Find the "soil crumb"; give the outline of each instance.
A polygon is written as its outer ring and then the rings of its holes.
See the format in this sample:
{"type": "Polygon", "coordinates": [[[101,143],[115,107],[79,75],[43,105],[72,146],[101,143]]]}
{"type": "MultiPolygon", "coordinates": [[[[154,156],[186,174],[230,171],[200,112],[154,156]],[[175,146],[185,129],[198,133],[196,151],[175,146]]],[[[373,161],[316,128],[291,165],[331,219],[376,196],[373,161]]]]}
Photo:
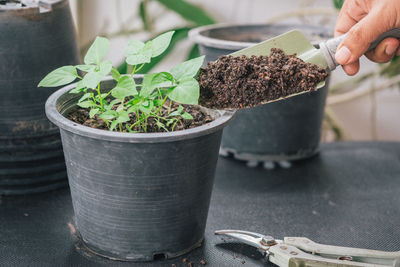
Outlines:
{"type": "MultiPolygon", "coordinates": [[[[166,132],[177,131],[197,127],[210,122],[214,120],[210,115],[205,113],[199,106],[185,105],[181,105],[184,107],[184,111],[192,115],[193,119],[184,119],[180,117],[176,123],[167,124],[167,121],[164,121],[165,128],[159,127],[156,120],[152,117],[148,119],[147,124],[147,131],[143,129],[139,128],[133,128],[136,132],[166,132]]],[[[89,109],[78,108],[71,111],[66,117],[71,120],[82,125],[98,129],[109,130],[104,120],[97,116],[97,115],[90,119],[89,113],[89,109]]],[[[169,113],[177,110],[180,104],[173,103],[171,110],[168,113],[169,104],[168,100],[161,110],[161,117],[167,118],[169,113]]],[[[130,116],[131,121],[126,123],[129,125],[134,124],[136,120],[134,112],[130,116]]],[[[122,129],[118,127],[115,128],[114,131],[128,132],[126,128],[124,122],[122,129]]]]}
{"type": "Polygon", "coordinates": [[[233,109],[251,107],[255,106],[264,101],[274,100],[299,92],[316,90],[316,85],[320,82],[326,79],[328,75],[327,71],[314,64],[305,62],[294,55],[285,55],[281,49],[276,48],[272,48],[270,56],[250,56],[252,57],[241,56],[237,57],[228,55],[219,57],[216,62],[210,62],[205,69],[202,69],[199,75],[200,93],[200,105],[211,108],[218,109],[233,109]]]}

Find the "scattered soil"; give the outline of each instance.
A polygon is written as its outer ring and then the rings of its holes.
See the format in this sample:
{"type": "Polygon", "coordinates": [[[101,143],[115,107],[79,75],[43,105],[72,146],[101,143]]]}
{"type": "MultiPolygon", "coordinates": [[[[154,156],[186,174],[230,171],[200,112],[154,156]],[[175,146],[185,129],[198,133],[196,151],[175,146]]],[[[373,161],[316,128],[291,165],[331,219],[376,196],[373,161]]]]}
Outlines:
{"type": "MultiPolygon", "coordinates": [[[[193,262],[186,258],[183,258],[182,261],[184,264],[184,266],[189,267],[193,267],[197,266],[198,267],[202,266],[207,265],[207,264],[206,260],[202,259],[201,261],[200,259],[200,265],[197,264],[193,262]]],[[[171,264],[171,267],[177,267],[177,264],[171,264]]]]}
{"type": "Polygon", "coordinates": [[[293,55],[285,55],[283,51],[277,48],[272,48],[270,56],[254,56],[250,57],[242,56],[237,57],[233,56],[220,56],[216,62],[210,62],[205,69],[202,69],[199,75],[199,81],[201,90],[200,95],[200,104],[206,107],[218,109],[235,109],[255,106],[263,102],[273,100],[299,92],[316,90],[316,85],[325,79],[328,75],[327,71],[314,64],[307,63],[293,55]]]}
{"type": "MultiPolygon", "coordinates": [[[[193,120],[187,120],[180,118],[173,131],[177,131],[197,127],[207,123],[213,121],[212,117],[204,112],[197,106],[186,105],[182,105],[185,111],[192,115],[193,120]]],[[[108,130],[106,123],[100,118],[97,115],[90,119],[89,113],[89,109],[78,108],[70,112],[66,117],[71,120],[82,125],[94,128],[108,130]]],[[[167,132],[163,129],[158,127],[154,118],[148,118],[147,133],[154,132],[167,132]]],[[[161,111],[162,117],[167,117],[168,111],[168,100],[161,111]]],[[[135,114],[131,114],[131,121],[127,123],[132,125],[135,121],[135,114]]],[[[171,112],[176,110],[180,104],[172,104],[171,112]]],[[[172,125],[167,126],[168,131],[172,131],[172,125]]],[[[128,132],[124,126],[122,129],[123,132],[128,132]]],[[[117,126],[114,131],[120,131],[117,126]]],[[[143,129],[136,129],[140,132],[143,132],[143,129]]]]}

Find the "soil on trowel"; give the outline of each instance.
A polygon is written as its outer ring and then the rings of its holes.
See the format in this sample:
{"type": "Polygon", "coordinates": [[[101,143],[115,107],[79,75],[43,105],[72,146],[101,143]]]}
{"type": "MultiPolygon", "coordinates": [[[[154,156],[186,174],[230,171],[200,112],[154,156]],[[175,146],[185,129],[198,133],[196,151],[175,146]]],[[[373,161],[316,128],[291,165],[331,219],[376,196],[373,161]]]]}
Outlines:
{"type": "Polygon", "coordinates": [[[316,90],[316,85],[327,78],[328,74],[326,70],[314,64],[305,62],[294,55],[285,55],[283,51],[277,48],[272,48],[270,56],[220,56],[216,62],[210,62],[205,69],[202,69],[199,75],[200,93],[200,105],[211,108],[218,109],[234,109],[252,107],[261,104],[262,102],[274,100],[300,92],[316,90]]]}
{"type": "MultiPolygon", "coordinates": [[[[184,107],[184,111],[192,115],[193,119],[191,120],[180,118],[175,125],[171,124],[166,126],[168,130],[158,127],[155,118],[152,117],[148,119],[147,126],[147,132],[157,132],[176,131],[197,127],[210,122],[214,120],[211,116],[204,111],[199,106],[185,105],[181,105],[184,107]]],[[[89,113],[89,109],[78,108],[71,111],[66,117],[71,120],[82,125],[98,129],[109,130],[104,120],[97,116],[97,115],[90,119],[89,113]]],[[[169,102],[167,101],[161,110],[161,117],[168,117],[169,102]]],[[[131,121],[127,124],[132,124],[136,121],[134,112],[130,115],[131,121]]],[[[174,103],[170,111],[171,112],[175,111],[179,106],[179,104],[174,103]]],[[[137,132],[144,132],[143,129],[133,128],[137,132]]],[[[122,132],[128,132],[124,124],[122,128],[122,132]]],[[[117,126],[114,131],[121,131],[117,126]]]]}

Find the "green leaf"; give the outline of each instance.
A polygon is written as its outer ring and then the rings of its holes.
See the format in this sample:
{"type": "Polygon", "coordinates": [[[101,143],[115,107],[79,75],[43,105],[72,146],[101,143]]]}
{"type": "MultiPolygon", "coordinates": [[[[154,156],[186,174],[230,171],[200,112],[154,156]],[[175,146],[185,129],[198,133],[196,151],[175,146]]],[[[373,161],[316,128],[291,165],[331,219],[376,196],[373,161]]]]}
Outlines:
{"type": "Polygon", "coordinates": [[[131,55],[126,58],[126,62],[131,65],[135,65],[139,64],[148,63],[151,61],[151,56],[141,55],[142,54],[139,54],[135,55],[131,55]]]}
{"type": "Polygon", "coordinates": [[[145,74],[143,78],[142,87],[140,91],[140,96],[144,97],[148,97],[153,92],[154,88],[152,85],[152,80],[156,74],[152,73],[150,74],[145,74]]]}
{"type": "Polygon", "coordinates": [[[152,82],[154,85],[154,83],[158,84],[167,81],[174,82],[174,77],[171,73],[167,72],[160,72],[156,74],[154,78],[153,76],[152,82]]]}
{"type": "Polygon", "coordinates": [[[82,81],[84,85],[85,86],[93,89],[97,87],[97,86],[100,82],[105,76],[98,72],[91,72],[89,73],[88,73],[83,77],[82,81]]]}
{"type": "Polygon", "coordinates": [[[117,122],[120,123],[121,123],[125,122],[130,121],[129,113],[126,111],[123,110],[119,112],[118,115],[117,122]]]}
{"type": "Polygon", "coordinates": [[[84,86],[88,87],[93,89],[96,88],[103,78],[107,75],[108,75],[112,68],[112,64],[111,61],[107,60],[108,61],[104,61],[99,64],[98,70],[94,71],[95,72],[90,72],[85,75],[82,80],[84,86]]]}
{"type": "Polygon", "coordinates": [[[141,52],[144,56],[147,56],[151,58],[152,56],[152,41],[147,41],[141,52]]]}
{"type": "Polygon", "coordinates": [[[203,63],[205,56],[201,56],[184,62],[174,67],[170,70],[175,79],[179,80],[190,77],[191,78],[195,77],[203,63]]]}
{"type": "Polygon", "coordinates": [[[91,97],[92,93],[86,93],[78,100],[78,104],[79,103],[91,97]]]}
{"type": "Polygon", "coordinates": [[[120,72],[115,68],[113,67],[111,70],[111,74],[114,80],[116,80],[118,82],[120,80],[121,76],[120,72]]]}
{"type": "Polygon", "coordinates": [[[179,116],[181,115],[183,110],[183,106],[180,105],[177,110],[176,110],[172,112],[168,115],[170,117],[175,116],[179,116]]]}
{"type": "Polygon", "coordinates": [[[156,0],[168,8],[179,14],[181,16],[188,21],[193,22],[198,26],[217,23],[216,22],[216,21],[209,16],[204,10],[198,7],[183,0],[156,0]]]}
{"type": "Polygon", "coordinates": [[[164,124],[159,121],[157,121],[156,124],[157,125],[159,129],[163,129],[164,131],[169,132],[169,131],[164,124]]]}
{"type": "Polygon", "coordinates": [[[125,51],[125,54],[126,56],[140,54],[143,49],[145,45],[143,42],[136,40],[132,40],[128,41],[125,51]]]}
{"type": "Polygon", "coordinates": [[[77,84],[75,88],[70,90],[69,93],[74,94],[81,93],[79,92],[85,91],[86,87],[84,85],[82,80],[79,80],[81,81],[77,82],[77,84]]]}
{"type": "Polygon", "coordinates": [[[169,93],[168,97],[172,100],[179,103],[186,104],[198,104],[199,92],[199,85],[196,79],[192,78],[188,78],[181,80],[181,81],[178,86],[174,88],[174,90],[169,93]]]}
{"type": "Polygon", "coordinates": [[[151,80],[150,85],[150,87],[154,89],[157,88],[172,86],[174,81],[174,77],[170,73],[166,72],[159,72],[161,73],[156,73],[151,80]]]}
{"type": "Polygon", "coordinates": [[[114,119],[117,115],[116,111],[114,110],[108,110],[99,115],[99,117],[103,119],[104,120],[109,120],[114,119]]]}
{"type": "Polygon", "coordinates": [[[121,100],[117,99],[112,100],[110,103],[105,103],[104,105],[104,109],[107,110],[111,110],[115,104],[117,104],[121,102],[121,100]]]}
{"type": "Polygon", "coordinates": [[[181,117],[186,120],[193,120],[193,116],[187,112],[186,112],[182,114],[181,117]]]}
{"type": "Polygon", "coordinates": [[[152,49],[152,43],[153,42],[149,41],[144,44],[142,42],[134,40],[131,40],[128,44],[125,52],[127,59],[126,57],[126,62],[131,65],[135,65],[139,64],[148,63],[151,61],[152,49]]]}
{"type": "Polygon", "coordinates": [[[168,47],[171,41],[171,39],[174,33],[174,31],[169,31],[158,36],[152,40],[152,57],[154,57],[158,56],[164,52],[168,47]]]}
{"type": "Polygon", "coordinates": [[[89,113],[90,118],[92,118],[101,110],[97,108],[93,109],[91,109],[89,113]]]}
{"type": "MultiPolygon", "coordinates": [[[[186,39],[188,35],[188,31],[192,28],[190,27],[184,27],[180,28],[170,29],[175,31],[175,33],[172,37],[170,44],[166,50],[160,55],[151,59],[151,62],[150,62],[143,66],[141,70],[137,73],[143,73],[141,74],[147,73],[164,59],[173,49],[179,42],[186,39]]],[[[128,72],[128,64],[127,62],[123,62],[122,64],[118,66],[118,70],[122,73],[127,74],[128,72]]]]}
{"type": "Polygon", "coordinates": [[[109,49],[110,44],[108,39],[103,37],[96,37],[95,41],[93,43],[88,50],[86,54],[84,59],[84,63],[87,65],[94,64],[98,65],[107,53],[109,49]]]}
{"type": "Polygon", "coordinates": [[[38,85],[38,87],[56,87],[68,84],[75,80],[78,77],[76,69],[74,66],[64,66],[54,70],[48,74],[42,79],[38,85]]]}
{"type": "Polygon", "coordinates": [[[136,89],[136,85],[134,81],[131,77],[127,76],[123,76],[118,83],[111,93],[114,98],[121,99],[121,100],[125,98],[125,97],[137,95],[138,93],[136,89]]]}
{"type": "Polygon", "coordinates": [[[112,131],[114,130],[118,123],[118,122],[119,121],[116,120],[112,121],[112,122],[110,126],[109,130],[112,131]]]}
{"type": "Polygon", "coordinates": [[[138,108],[135,104],[134,106],[129,107],[127,111],[128,113],[137,112],[138,108]]]}
{"type": "Polygon", "coordinates": [[[85,72],[89,72],[94,71],[94,69],[97,67],[93,65],[77,65],[76,68],[80,70],[85,72]]]}
{"type": "Polygon", "coordinates": [[[112,69],[112,62],[108,60],[101,62],[99,66],[99,73],[104,76],[108,75],[112,69]]]}
{"type": "Polygon", "coordinates": [[[79,107],[86,108],[95,107],[96,105],[93,101],[89,100],[85,101],[84,101],[77,104],[79,107]]]}
{"type": "Polygon", "coordinates": [[[157,98],[156,97],[153,101],[154,106],[158,106],[162,105],[164,101],[162,100],[164,99],[157,98]]]}
{"type": "Polygon", "coordinates": [[[122,104],[118,106],[116,110],[118,112],[122,111],[123,109],[124,111],[124,107],[125,108],[123,104],[122,104]]]}
{"type": "Polygon", "coordinates": [[[140,105],[139,110],[146,114],[150,114],[152,110],[153,107],[145,106],[141,106],[140,105]]]}

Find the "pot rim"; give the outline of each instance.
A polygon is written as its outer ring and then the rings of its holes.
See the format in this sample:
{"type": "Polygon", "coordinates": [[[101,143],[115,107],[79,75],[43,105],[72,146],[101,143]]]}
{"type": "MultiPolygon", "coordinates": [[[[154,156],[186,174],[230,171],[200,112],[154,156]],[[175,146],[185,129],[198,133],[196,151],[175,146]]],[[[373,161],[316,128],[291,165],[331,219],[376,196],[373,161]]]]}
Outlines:
{"type": "MultiPolygon", "coordinates": [[[[207,36],[203,34],[204,32],[216,29],[220,29],[233,27],[264,26],[287,27],[299,27],[297,28],[305,27],[319,29],[324,29],[328,30],[328,28],[322,26],[318,26],[306,24],[288,24],[280,23],[282,24],[264,23],[219,23],[215,24],[197,27],[189,31],[189,39],[194,42],[200,44],[207,46],[216,48],[234,50],[238,50],[246,48],[257,44],[257,42],[247,42],[233,41],[215,38],[207,36]]],[[[314,45],[320,42],[312,42],[314,45]]]]}
{"type": "MultiPolygon", "coordinates": [[[[118,142],[135,143],[156,143],[178,141],[197,137],[213,133],[223,128],[232,119],[236,112],[233,111],[212,110],[219,116],[213,120],[213,121],[197,127],[189,129],[172,132],[150,133],[128,133],[114,132],[93,128],[79,124],[68,119],[61,114],[57,109],[57,100],[77,85],[74,83],[63,87],[53,93],[46,101],[45,108],[46,115],[50,121],[61,129],[83,136],[101,140],[118,142]]],[[[112,76],[108,76],[102,81],[112,80],[112,76]]],[[[143,75],[133,75],[138,78],[143,77],[143,75]]]]}
{"type": "Polygon", "coordinates": [[[22,16],[31,15],[39,15],[42,13],[46,13],[51,11],[56,8],[58,8],[64,5],[69,4],[69,1],[65,0],[52,0],[52,1],[45,2],[47,1],[34,2],[28,5],[19,7],[15,7],[1,8],[0,6],[0,13],[5,12],[12,13],[10,12],[17,13],[22,16]]]}

